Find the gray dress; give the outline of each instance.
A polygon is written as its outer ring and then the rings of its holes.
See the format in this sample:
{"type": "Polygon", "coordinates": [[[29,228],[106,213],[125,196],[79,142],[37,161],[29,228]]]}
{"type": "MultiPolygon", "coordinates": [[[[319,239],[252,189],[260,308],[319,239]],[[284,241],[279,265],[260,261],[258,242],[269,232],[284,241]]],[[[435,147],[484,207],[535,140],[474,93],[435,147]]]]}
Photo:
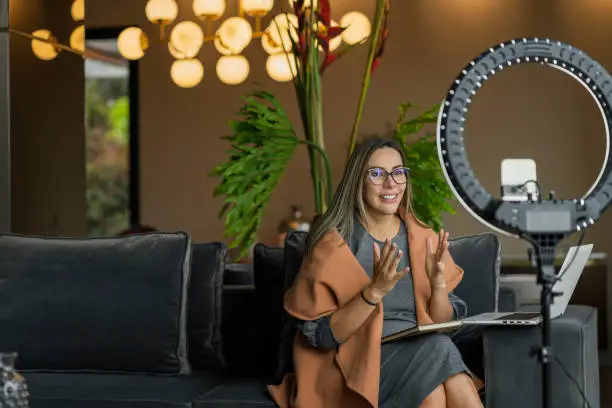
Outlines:
{"type": "MultiPolygon", "coordinates": [[[[379,400],[381,408],[418,408],[424,399],[438,386],[447,380],[450,376],[463,372],[469,372],[458,349],[449,336],[445,334],[435,333],[408,338],[386,343],[381,346],[381,366],[379,400]]],[[[384,313],[383,336],[416,326],[416,311],[412,276],[408,273],[383,300],[384,313]]],[[[298,326],[313,346],[328,349],[342,346],[334,337],[330,325],[330,318],[326,317],[314,321],[300,322],[298,326]]],[[[351,250],[370,277],[373,271],[373,242],[378,242],[381,247],[383,243],[376,241],[357,220],[354,233],[350,243],[351,250]]],[[[399,269],[409,265],[407,232],[402,222],[400,231],[393,241],[404,254],[399,269]]],[[[463,318],[467,311],[465,303],[451,292],[449,299],[453,307],[453,318],[463,318]]]]}

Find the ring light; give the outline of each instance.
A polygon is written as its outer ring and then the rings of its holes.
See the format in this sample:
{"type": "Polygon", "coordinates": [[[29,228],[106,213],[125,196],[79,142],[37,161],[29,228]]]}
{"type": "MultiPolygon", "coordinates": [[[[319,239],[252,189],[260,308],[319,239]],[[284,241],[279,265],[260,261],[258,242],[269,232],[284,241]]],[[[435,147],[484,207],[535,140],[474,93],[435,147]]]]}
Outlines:
{"type": "Polygon", "coordinates": [[[523,38],[502,43],[487,50],[468,64],[454,81],[440,108],[437,126],[437,143],[440,162],[447,181],[457,199],[476,219],[497,232],[526,240],[533,245],[538,269],[538,284],[542,285],[541,305],[542,323],[542,344],[534,347],[542,367],[543,407],[550,408],[552,391],[550,306],[558,293],[554,292],[554,283],[560,279],[564,272],[557,273],[555,269],[555,248],[559,241],[576,231],[583,231],[596,222],[612,201],[612,166],[609,161],[610,149],[610,129],[612,125],[612,78],[602,66],[583,52],[567,44],[549,39],[523,38]],[[536,63],[550,66],[568,74],[588,90],[598,106],[605,124],[606,146],[604,163],[596,180],[586,194],[579,198],[568,200],[557,200],[551,191],[549,198],[542,199],[542,192],[538,191],[537,200],[531,197],[527,200],[505,200],[494,198],[480,183],[470,166],[464,144],[464,131],[468,108],[477,92],[490,77],[513,65],[536,63]]]}
{"type": "Polygon", "coordinates": [[[490,228],[502,234],[518,237],[527,234],[552,233],[563,237],[592,225],[612,202],[612,166],[609,162],[610,144],[610,129],[612,125],[612,78],[602,66],[583,52],[567,44],[549,39],[523,38],[502,43],[486,51],[469,63],[455,80],[442,104],[438,119],[437,132],[438,152],[444,174],[454,194],[462,205],[476,218],[490,228]],[[474,96],[488,79],[511,65],[537,63],[551,66],[571,76],[587,89],[598,106],[605,124],[606,138],[605,160],[597,179],[587,193],[578,200],[549,200],[537,202],[522,202],[504,201],[494,198],[480,183],[470,166],[464,144],[464,127],[469,106],[474,96]]]}

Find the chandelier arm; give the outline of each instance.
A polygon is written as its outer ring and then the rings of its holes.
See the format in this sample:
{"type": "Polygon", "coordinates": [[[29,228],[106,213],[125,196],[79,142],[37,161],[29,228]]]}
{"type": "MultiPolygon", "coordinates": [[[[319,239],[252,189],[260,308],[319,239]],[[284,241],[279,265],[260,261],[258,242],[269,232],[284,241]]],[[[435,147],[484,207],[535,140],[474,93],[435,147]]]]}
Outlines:
{"type": "Polygon", "coordinates": [[[56,40],[52,39],[46,39],[41,37],[35,36],[29,33],[21,31],[17,29],[10,27],[8,29],[3,27],[1,31],[7,31],[14,34],[33,40],[40,41],[52,45],[57,48],[62,50],[67,51],[80,56],[83,56],[85,53],[75,49],[67,45],[60,43],[56,40]]]}

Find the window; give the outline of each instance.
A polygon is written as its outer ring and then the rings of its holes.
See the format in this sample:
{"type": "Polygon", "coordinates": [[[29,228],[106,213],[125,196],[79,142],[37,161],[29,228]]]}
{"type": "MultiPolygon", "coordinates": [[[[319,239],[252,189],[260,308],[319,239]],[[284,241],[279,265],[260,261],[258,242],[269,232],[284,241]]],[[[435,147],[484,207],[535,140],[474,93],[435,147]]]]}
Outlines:
{"type": "Polygon", "coordinates": [[[91,236],[110,236],[119,234],[133,225],[139,224],[138,197],[138,129],[137,125],[138,113],[137,63],[125,60],[117,50],[117,37],[120,30],[95,30],[87,29],[86,47],[90,55],[85,61],[85,121],[87,189],[86,187],[87,233],[91,236]]]}

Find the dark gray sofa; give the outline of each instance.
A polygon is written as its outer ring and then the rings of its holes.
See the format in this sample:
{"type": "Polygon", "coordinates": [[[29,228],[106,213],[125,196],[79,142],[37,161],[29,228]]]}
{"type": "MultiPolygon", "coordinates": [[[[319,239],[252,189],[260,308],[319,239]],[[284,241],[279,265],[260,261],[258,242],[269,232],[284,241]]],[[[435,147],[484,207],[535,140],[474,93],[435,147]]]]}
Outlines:
{"type": "MultiPolygon", "coordinates": [[[[265,384],[276,382],[291,368],[290,343],[292,332],[282,308],[283,291],[290,285],[301,262],[304,233],[293,233],[288,236],[285,249],[256,245],[254,267],[228,263],[226,246],[219,243],[192,243],[187,234],[153,233],[127,237],[86,239],[25,237],[10,235],[0,236],[0,351],[19,351],[18,368],[29,383],[33,408],[112,407],[230,407],[234,408],[275,407],[265,391],[265,384]]],[[[479,346],[485,350],[487,407],[517,407],[512,395],[517,386],[526,387],[526,382],[538,382],[537,364],[526,352],[527,345],[538,341],[537,330],[504,328],[486,332],[479,346]]],[[[500,242],[492,233],[452,240],[450,249],[455,259],[467,272],[456,293],[467,301],[470,314],[496,310],[513,310],[512,292],[498,292],[500,242]]],[[[586,391],[591,407],[599,407],[598,389],[593,384],[598,367],[596,355],[585,359],[585,347],[593,346],[596,315],[592,309],[584,308],[582,313],[556,325],[566,340],[557,351],[586,391]]],[[[557,407],[583,407],[582,402],[567,385],[569,397],[553,405],[557,407]]],[[[532,384],[530,395],[522,395],[521,406],[537,406],[537,387],[532,384]]],[[[565,385],[569,380],[556,369],[556,380],[565,385]]]]}

